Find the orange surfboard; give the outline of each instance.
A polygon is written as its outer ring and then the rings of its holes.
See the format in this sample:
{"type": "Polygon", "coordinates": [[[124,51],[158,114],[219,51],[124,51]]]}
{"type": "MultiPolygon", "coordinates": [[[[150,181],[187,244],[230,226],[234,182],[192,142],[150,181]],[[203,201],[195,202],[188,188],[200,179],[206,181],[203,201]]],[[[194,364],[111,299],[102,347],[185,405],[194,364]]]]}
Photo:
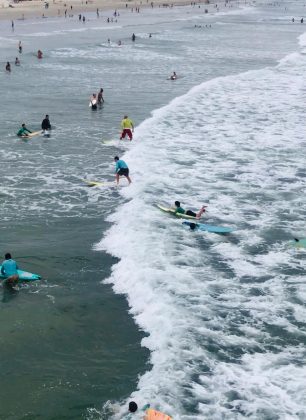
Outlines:
{"type": "Polygon", "coordinates": [[[173,419],[169,416],[163,413],[150,408],[146,411],[145,420],[171,420],[173,419]]]}

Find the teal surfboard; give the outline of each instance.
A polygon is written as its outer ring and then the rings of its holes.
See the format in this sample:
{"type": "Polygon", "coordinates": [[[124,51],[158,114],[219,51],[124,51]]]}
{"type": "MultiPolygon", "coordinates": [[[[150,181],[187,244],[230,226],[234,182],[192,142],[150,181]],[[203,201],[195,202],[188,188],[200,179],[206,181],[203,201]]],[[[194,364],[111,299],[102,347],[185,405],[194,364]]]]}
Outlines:
{"type": "Polygon", "coordinates": [[[293,246],[297,248],[306,248],[306,238],[298,239],[296,237],[292,243],[293,246]]]}
{"type": "MultiPolygon", "coordinates": [[[[35,274],[21,270],[16,270],[18,271],[19,279],[23,281],[31,281],[40,280],[41,278],[41,276],[37,274],[35,274]]],[[[1,268],[2,266],[0,264],[0,278],[5,279],[6,277],[1,272],[1,268]]]]}
{"type": "Polygon", "coordinates": [[[235,229],[228,227],[216,226],[199,223],[196,223],[185,221],[182,223],[187,226],[192,230],[199,230],[204,231],[221,234],[226,234],[231,232],[235,229]]]}

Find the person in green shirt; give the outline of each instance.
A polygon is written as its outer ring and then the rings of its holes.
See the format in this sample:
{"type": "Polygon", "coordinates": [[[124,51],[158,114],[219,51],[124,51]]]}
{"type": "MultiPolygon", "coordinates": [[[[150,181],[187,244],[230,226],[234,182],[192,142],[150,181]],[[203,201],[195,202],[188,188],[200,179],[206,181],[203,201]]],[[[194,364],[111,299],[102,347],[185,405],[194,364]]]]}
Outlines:
{"type": "Polygon", "coordinates": [[[28,137],[28,134],[31,133],[33,133],[28,129],[27,129],[25,124],[23,123],[21,128],[19,130],[17,134],[17,136],[22,137],[28,137]]]}
{"type": "Polygon", "coordinates": [[[198,219],[200,218],[203,213],[204,213],[207,206],[205,206],[203,205],[201,209],[197,212],[199,213],[194,213],[193,211],[189,210],[185,210],[185,209],[181,207],[181,203],[179,201],[175,201],[175,213],[183,214],[194,217],[198,219]]]}

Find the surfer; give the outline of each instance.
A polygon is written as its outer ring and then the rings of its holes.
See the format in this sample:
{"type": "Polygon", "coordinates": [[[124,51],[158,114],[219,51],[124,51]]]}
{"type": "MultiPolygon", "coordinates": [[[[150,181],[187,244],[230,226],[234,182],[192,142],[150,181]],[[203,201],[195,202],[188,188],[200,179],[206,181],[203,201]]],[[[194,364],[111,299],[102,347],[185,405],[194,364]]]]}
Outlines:
{"type": "Polygon", "coordinates": [[[132,182],[129,176],[129,169],[125,161],[121,160],[118,156],[115,156],[114,159],[115,163],[116,161],[115,172],[116,173],[115,177],[117,185],[119,184],[119,177],[121,176],[125,176],[130,184],[132,182]]]}
{"type": "Polygon", "coordinates": [[[38,59],[42,59],[43,55],[42,51],[39,49],[37,52],[37,57],[38,59]]]}
{"type": "Polygon", "coordinates": [[[176,72],[172,72],[174,73],[170,76],[170,80],[176,80],[177,78],[176,72]]]}
{"type": "Polygon", "coordinates": [[[103,101],[104,104],[103,91],[102,87],[98,93],[98,95],[97,100],[99,105],[101,106],[103,101]]]}
{"type": "Polygon", "coordinates": [[[133,121],[130,119],[129,119],[127,115],[125,115],[121,123],[122,132],[121,135],[120,140],[124,139],[127,134],[130,140],[131,141],[133,137],[132,133],[134,132],[134,128],[133,121]]]}
{"type": "Polygon", "coordinates": [[[96,110],[97,108],[97,97],[95,93],[94,92],[90,98],[90,105],[92,109],[92,110],[96,110]]]}
{"type": "Polygon", "coordinates": [[[17,56],[15,60],[15,65],[18,66],[20,66],[20,61],[17,56]]]}
{"type": "Polygon", "coordinates": [[[17,134],[17,136],[22,137],[28,137],[29,133],[31,133],[33,132],[28,129],[27,130],[25,123],[23,123],[21,128],[19,130],[17,134]]]}
{"type": "Polygon", "coordinates": [[[2,263],[1,270],[1,274],[5,276],[6,277],[6,281],[8,284],[15,285],[17,284],[19,279],[17,263],[13,260],[10,253],[6,253],[5,255],[5,259],[2,263]]]}
{"type": "Polygon", "coordinates": [[[5,69],[7,73],[10,73],[11,71],[11,66],[9,62],[7,62],[5,69]]]}
{"type": "Polygon", "coordinates": [[[41,126],[42,130],[46,131],[47,130],[51,130],[51,125],[49,119],[49,115],[46,115],[41,124],[41,126]]]}
{"type": "Polygon", "coordinates": [[[194,217],[198,219],[200,218],[205,211],[205,210],[207,206],[204,206],[203,204],[202,208],[197,212],[199,213],[194,213],[194,212],[190,210],[186,210],[182,208],[180,203],[179,201],[175,201],[175,209],[174,207],[175,213],[183,214],[194,217]]]}

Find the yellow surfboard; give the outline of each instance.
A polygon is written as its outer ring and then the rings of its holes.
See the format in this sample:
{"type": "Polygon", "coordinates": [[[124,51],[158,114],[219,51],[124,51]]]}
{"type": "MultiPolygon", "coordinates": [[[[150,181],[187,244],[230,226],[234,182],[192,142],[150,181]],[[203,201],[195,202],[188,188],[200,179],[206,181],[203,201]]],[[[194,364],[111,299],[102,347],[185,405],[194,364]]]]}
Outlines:
{"type": "Polygon", "coordinates": [[[115,181],[93,181],[85,179],[82,180],[90,187],[96,187],[111,186],[115,187],[116,185],[115,181]]]}
{"type": "Polygon", "coordinates": [[[146,414],[144,418],[146,420],[172,420],[172,417],[168,416],[168,415],[158,411],[150,408],[146,412],[146,414]]]}

